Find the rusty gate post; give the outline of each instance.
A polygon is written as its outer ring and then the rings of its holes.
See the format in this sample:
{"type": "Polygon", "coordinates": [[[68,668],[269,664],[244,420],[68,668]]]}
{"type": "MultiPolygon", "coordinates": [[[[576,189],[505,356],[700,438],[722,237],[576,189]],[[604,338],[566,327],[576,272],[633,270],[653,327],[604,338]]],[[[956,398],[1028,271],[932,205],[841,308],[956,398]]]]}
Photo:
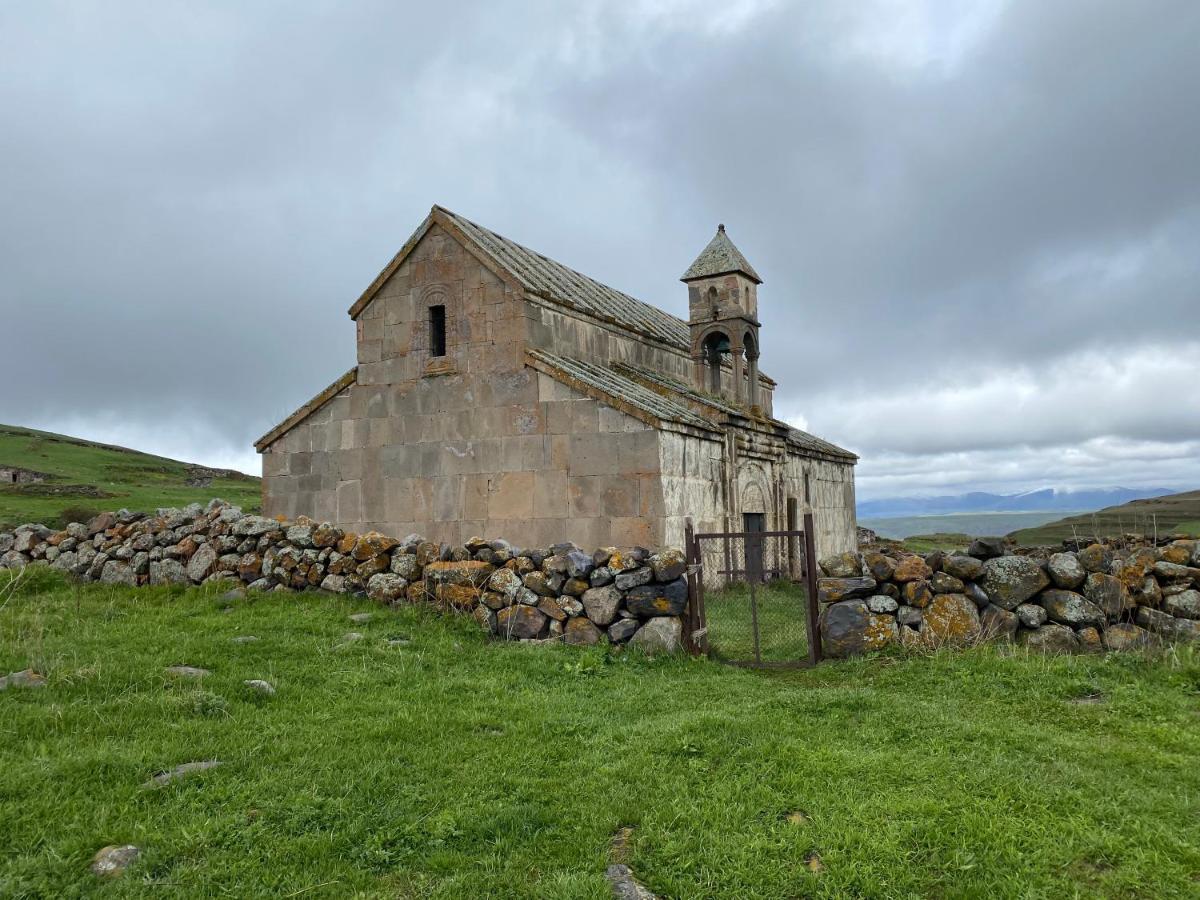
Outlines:
{"type": "Polygon", "coordinates": [[[807,600],[807,625],[809,644],[809,662],[815,665],[820,662],[823,657],[820,637],[816,573],[817,565],[815,543],[815,527],[812,513],[810,508],[803,516],[805,557],[804,565],[807,600]]]}

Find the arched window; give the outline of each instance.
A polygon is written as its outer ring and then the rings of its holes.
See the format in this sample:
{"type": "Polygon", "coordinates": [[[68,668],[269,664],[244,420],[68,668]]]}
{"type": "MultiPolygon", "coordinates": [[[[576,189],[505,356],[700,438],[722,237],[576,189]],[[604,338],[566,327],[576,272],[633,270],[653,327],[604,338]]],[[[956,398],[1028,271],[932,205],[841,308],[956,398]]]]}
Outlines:
{"type": "Polygon", "coordinates": [[[708,387],[714,393],[721,393],[721,369],[723,356],[730,352],[731,342],[728,336],[720,331],[714,331],[707,336],[703,342],[704,360],[708,373],[708,387]]]}
{"type": "Polygon", "coordinates": [[[747,370],[748,385],[747,398],[749,406],[758,405],[758,361],[759,353],[754,334],[748,331],[743,338],[746,358],[748,363],[747,370]]]}
{"type": "Polygon", "coordinates": [[[715,320],[720,315],[718,292],[715,286],[710,286],[707,293],[708,300],[712,316],[715,320]]]}

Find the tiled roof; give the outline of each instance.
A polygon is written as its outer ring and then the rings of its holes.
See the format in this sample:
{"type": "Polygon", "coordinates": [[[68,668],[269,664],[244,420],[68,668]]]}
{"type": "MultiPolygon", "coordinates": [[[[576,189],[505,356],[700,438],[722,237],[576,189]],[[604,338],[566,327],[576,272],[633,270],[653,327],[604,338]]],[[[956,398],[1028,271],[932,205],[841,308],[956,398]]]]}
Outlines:
{"type": "Polygon", "coordinates": [[[519,244],[444,208],[435,207],[504,269],[513,275],[527,292],[648,334],[686,351],[690,348],[688,324],[676,316],[601,283],[558,262],[519,244]]]}
{"type": "Polygon", "coordinates": [[[685,282],[690,280],[724,274],[738,272],[745,274],[759,284],[763,281],[743,255],[727,236],[723,225],[719,225],[717,233],[680,279],[685,282]]]}
{"type": "Polygon", "coordinates": [[[792,443],[798,446],[811,451],[838,457],[851,461],[858,461],[858,455],[793,427],[789,427],[787,439],[792,443]]]}
{"type": "Polygon", "coordinates": [[[686,405],[658,393],[609,367],[555,355],[539,349],[528,350],[528,356],[536,363],[543,364],[537,368],[548,367],[569,381],[601,393],[617,403],[617,408],[623,403],[642,413],[661,421],[674,422],[713,431],[719,430],[719,426],[694,412],[686,405]]]}

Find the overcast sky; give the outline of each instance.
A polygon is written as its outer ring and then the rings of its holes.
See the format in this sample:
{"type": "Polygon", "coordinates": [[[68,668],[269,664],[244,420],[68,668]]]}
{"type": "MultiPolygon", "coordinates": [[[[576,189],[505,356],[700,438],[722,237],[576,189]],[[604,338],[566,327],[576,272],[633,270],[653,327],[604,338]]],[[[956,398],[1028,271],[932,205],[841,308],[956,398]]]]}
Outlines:
{"type": "Polygon", "coordinates": [[[721,223],[762,276],[763,369],[778,381],[776,415],[859,452],[859,497],[1061,486],[1200,487],[1200,9],[1196,0],[969,2],[464,2],[173,2],[6,0],[0,21],[0,419],[258,472],[252,441],[354,363],[354,328],[345,311],[436,202],[618,288],[686,317],[681,273],[721,223]]]}

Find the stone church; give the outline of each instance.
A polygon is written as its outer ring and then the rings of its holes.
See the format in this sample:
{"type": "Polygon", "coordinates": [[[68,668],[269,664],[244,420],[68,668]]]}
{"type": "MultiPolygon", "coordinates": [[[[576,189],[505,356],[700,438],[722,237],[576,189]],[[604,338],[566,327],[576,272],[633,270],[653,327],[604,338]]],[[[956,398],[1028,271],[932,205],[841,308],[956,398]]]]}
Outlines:
{"type": "Polygon", "coordinates": [[[397,536],[417,532],[432,540],[463,543],[469,536],[502,537],[520,546],[545,546],[569,539],[586,548],[614,545],[681,546],[687,516],[700,531],[796,529],[807,506],[813,510],[819,555],[855,548],[854,454],[772,418],[774,382],[759,370],[758,298],[761,279],[721,227],[682,277],[690,303],[688,321],[615,290],[437,205],[348,312],[356,324],[357,365],[255,443],[263,458],[263,514],[311,517],[357,531],[373,529],[397,536]]]}

